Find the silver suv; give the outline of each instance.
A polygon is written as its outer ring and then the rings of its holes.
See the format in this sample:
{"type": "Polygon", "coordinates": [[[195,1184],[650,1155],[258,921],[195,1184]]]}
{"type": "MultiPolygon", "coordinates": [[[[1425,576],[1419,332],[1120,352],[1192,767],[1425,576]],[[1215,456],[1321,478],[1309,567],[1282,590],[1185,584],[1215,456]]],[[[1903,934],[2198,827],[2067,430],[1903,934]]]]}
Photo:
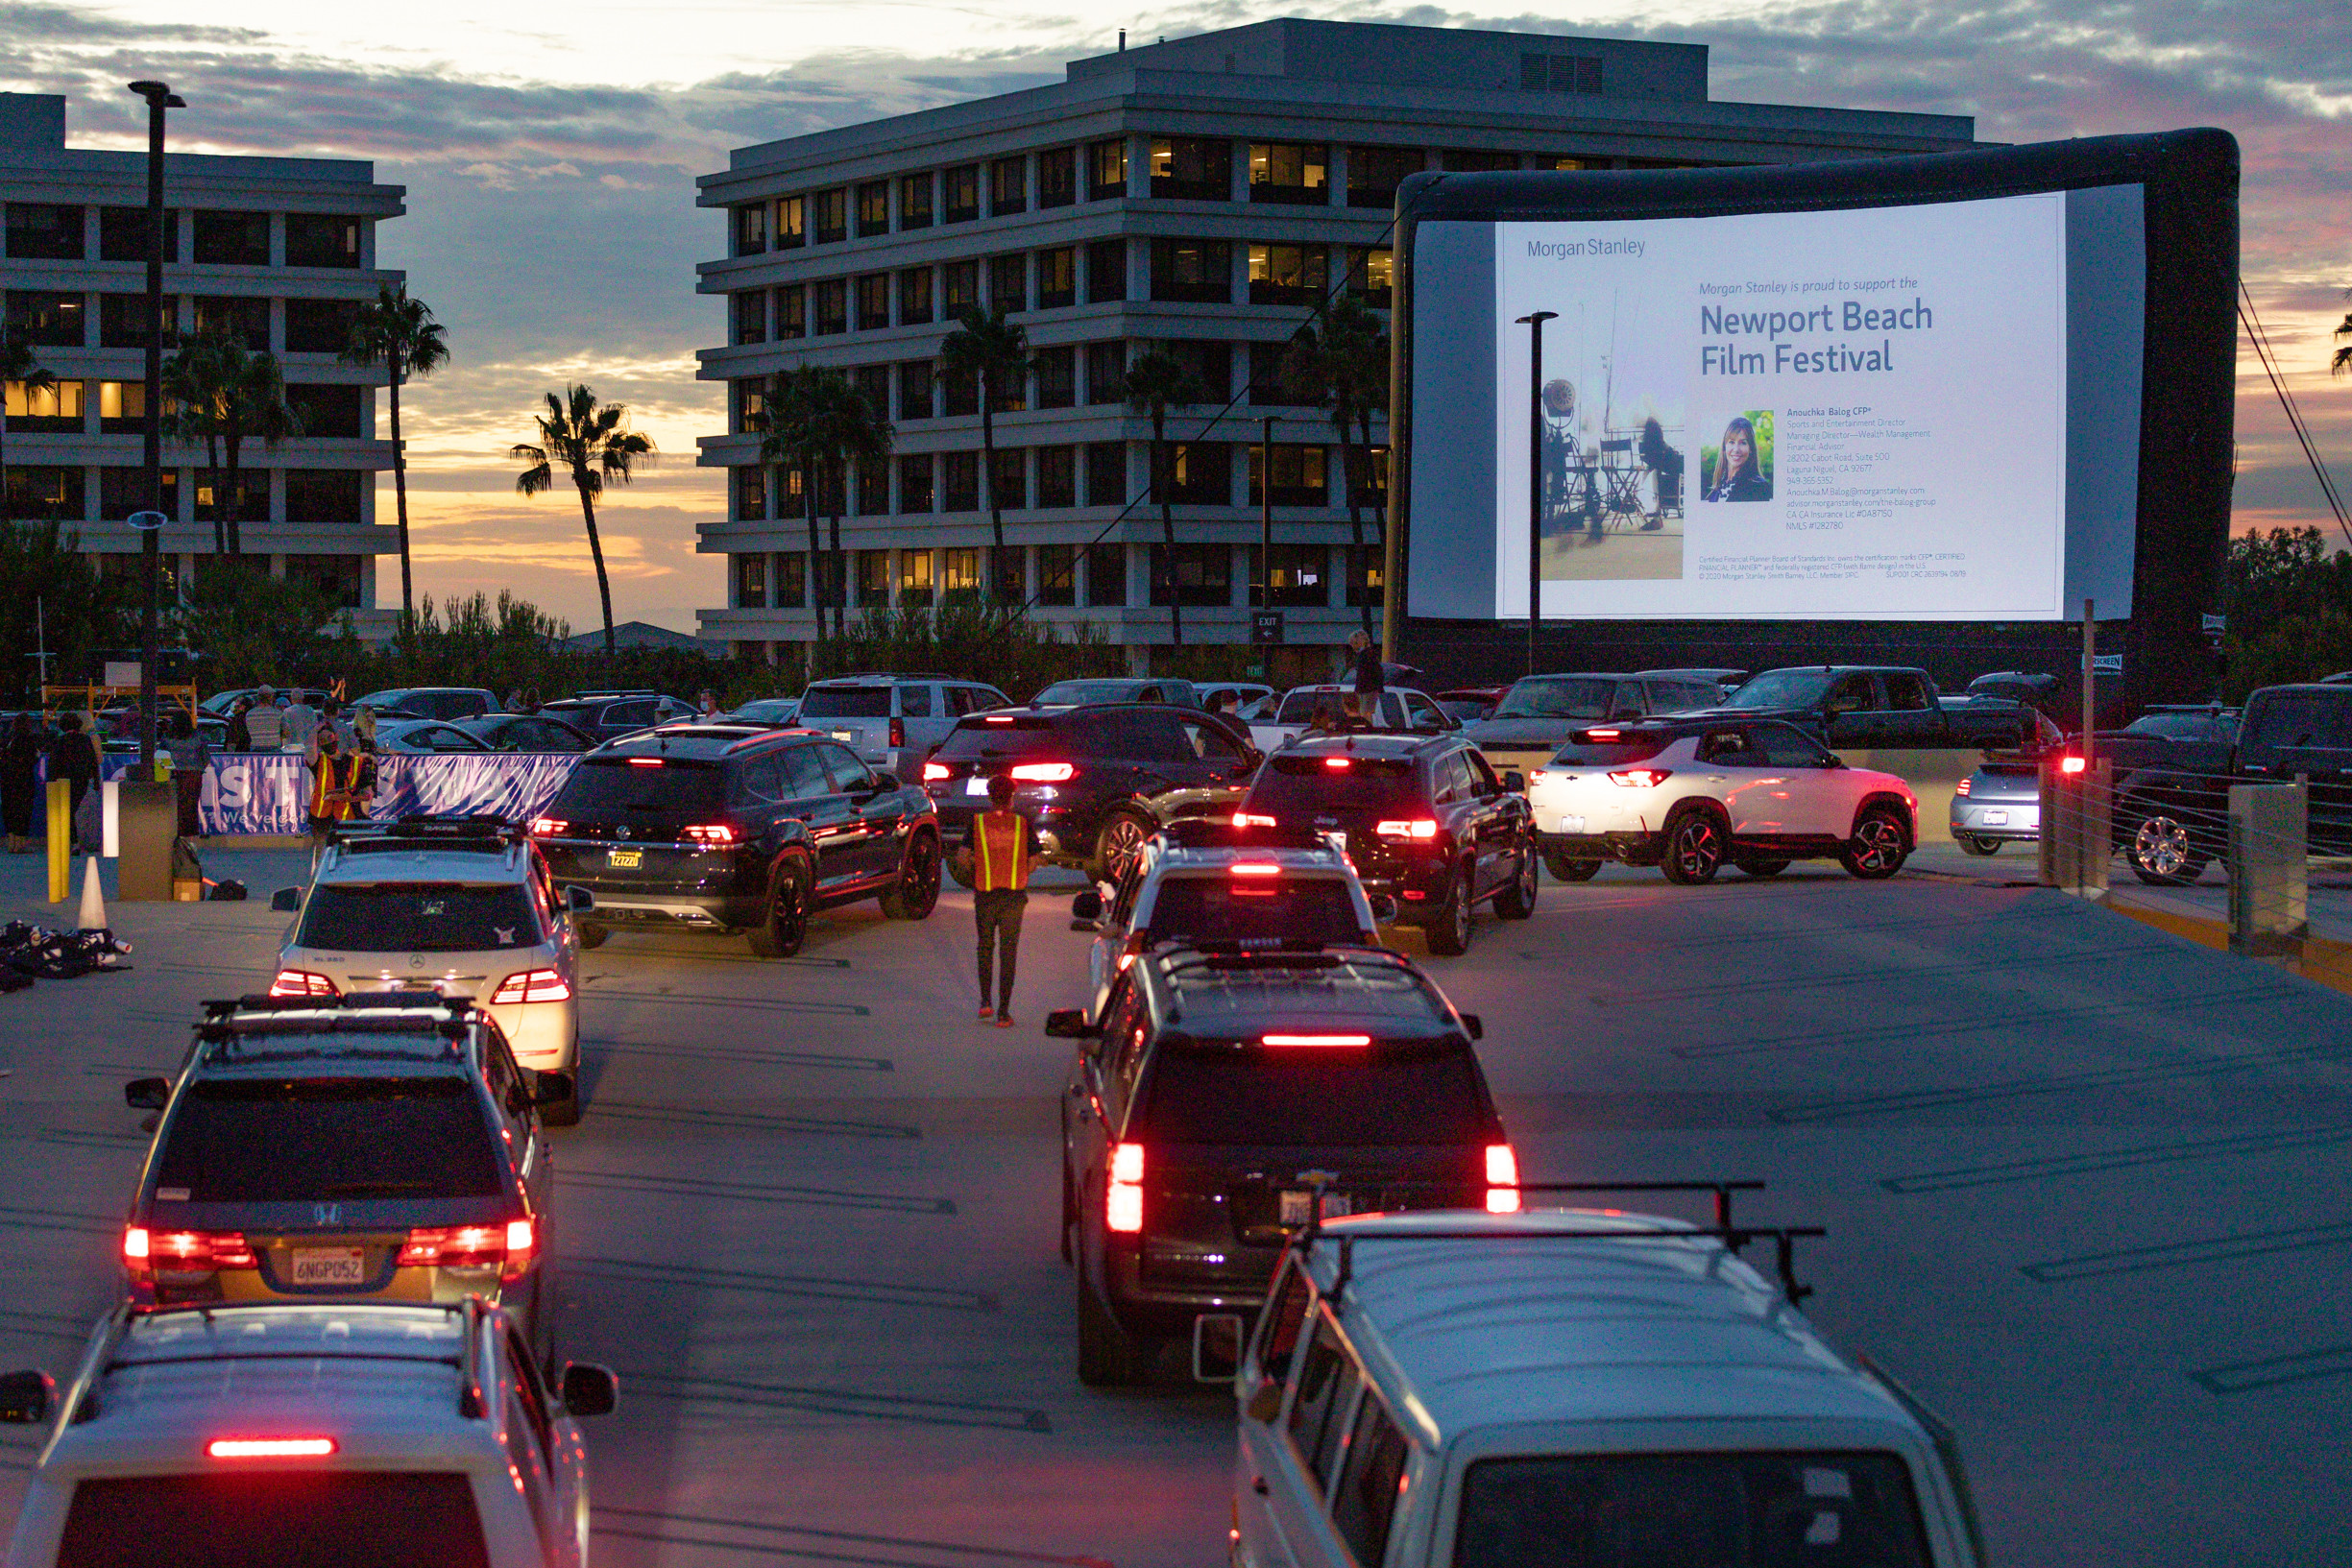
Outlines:
{"type": "Polygon", "coordinates": [[[907,780],[918,777],[923,760],[969,714],[1011,706],[1009,698],[994,688],[943,675],[876,673],[841,677],[812,684],[804,691],[796,718],[798,725],[828,734],[852,749],[862,762],[907,780]]]}

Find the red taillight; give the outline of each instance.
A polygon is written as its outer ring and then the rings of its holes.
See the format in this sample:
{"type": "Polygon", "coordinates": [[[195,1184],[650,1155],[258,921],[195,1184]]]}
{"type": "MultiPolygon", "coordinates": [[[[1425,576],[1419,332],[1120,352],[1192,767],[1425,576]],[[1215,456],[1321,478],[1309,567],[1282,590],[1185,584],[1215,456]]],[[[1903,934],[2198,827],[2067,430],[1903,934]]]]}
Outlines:
{"type": "Polygon", "coordinates": [[[1109,1230],[1122,1233],[1139,1233],[1143,1227],[1145,1148],[1141,1144],[1122,1143],[1114,1146],[1110,1167],[1106,1201],[1106,1223],[1109,1230]]]}
{"type": "Polygon", "coordinates": [[[558,1001],[569,1000],[572,995],[571,988],[559,972],[549,967],[513,974],[502,981],[491,999],[494,1004],[558,1001]]]}
{"type": "Polygon", "coordinates": [[[535,1227],[530,1218],[507,1221],[504,1226],[487,1225],[412,1229],[397,1259],[399,1266],[431,1266],[449,1268],[498,1268],[501,1280],[518,1280],[527,1271],[535,1245],[535,1227]]]}
{"type": "Polygon", "coordinates": [[[1376,823],[1374,832],[1377,836],[1422,841],[1435,839],[1440,826],[1434,819],[1415,819],[1411,820],[1384,821],[1376,823]]]}
{"type": "Polygon", "coordinates": [[[1235,862],[1228,866],[1229,875],[1241,877],[1277,877],[1283,874],[1280,864],[1264,862],[1235,862]]]}
{"type": "Polygon", "coordinates": [[[1586,732],[1587,737],[1592,740],[1617,740],[1620,736],[1620,731],[1613,729],[1593,729],[1586,732]]]}
{"type": "Polygon", "coordinates": [[[1970,796],[1973,779],[1962,779],[1955,786],[1955,796],[1964,797],[1970,796]]]}
{"type": "Polygon", "coordinates": [[[332,1456],[338,1450],[334,1438],[318,1437],[265,1438],[225,1438],[212,1440],[206,1446],[209,1458],[227,1459],[249,1459],[321,1458],[332,1456]]]}
{"type": "Polygon", "coordinates": [[[1238,811],[1232,815],[1231,824],[1235,829],[1246,829],[1253,827],[1273,828],[1278,825],[1276,819],[1270,815],[1238,811]]]}
{"type": "Polygon", "coordinates": [[[1064,783],[1075,777],[1075,766],[1067,762],[1044,762],[1014,765],[1009,771],[1011,778],[1018,782],[1040,783],[1064,783]]]}
{"type": "Polygon", "coordinates": [[[133,1226],[126,1230],[123,1247],[124,1260],[133,1276],[150,1280],[156,1271],[201,1272],[228,1268],[256,1268],[257,1260],[244,1234],[237,1232],[163,1231],[133,1226]]]}
{"type": "Polygon", "coordinates": [[[500,1275],[503,1280],[519,1280],[532,1262],[536,1244],[534,1221],[528,1217],[508,1221],[505,1229],[506,1260],[500,1275]]]}
{"type": "Polygon", "coordinates": [[[1349,770],[1352,766],[1352,760],[1346,757],[1332,756],[1322,759],[1323,765],[1328,769],[1337,770],[1349,770]]]}
{"type": "Polygon", "coordinates": [[[1338,1034],[1269,1033],[1260,1037],[1264,1046],[1279,1048],[1363,1048],[1370,1046],[1370,1037],[1367,1034],[1338,1034]]]}
{"type": "Polygon", "coordinates": [[[684,828],[681,835],[684,842],[706,847],[727,847],[739,842],[739,834],[733,827],[723,824],[692,825],[684,828]]]}
{"type": "Polygon", "coordinates": [[[889,721],[887,744],[892,747],[902,747],[907,744],[904,719],[895,717],[889,721]]]}
{"type": "Polygon", "coordinates": [[[663,760],[656,758],[650,758],[633,757],[628,760],[629,765],[637,767],[652,767],[657,768],[665,765],[663,760]]]}
{"type": "Polygon", "coordinates": [[[1608,776],[1613,784],[1620,787],[1635,788],[1655,788],[1670,777],[1670,770],[1634,768],[1611,772],[1608,776]]]}
{"type": "Polygon", "coordinates": [[[570,824],[565,820],[543,816],[534,819],[529,826],[529,834],[534,837],[549,837],[562,835],[569,830],[570,824]]]}
{"type": "Polygon", "coordinates": [[[1006,725],[1014,723],[1013,715],[989,715],[982,720],[986,723],[1006,725]]]}
{"type": "Polygon", "coordinates": [[[151,1254],[151,1234],[145,1227],[131,1226],[126,1229],[123,1245],[123,1253],[127,1262],[135,1264],[144,1262],[151,1254]]]}
{"type": "Polygon", "coordinates": [[[922,778],[925,783],[944,781],[951,776],[951,770],[945,765],[928,761],[923,764],[922,778]]]}
{"type": "Polygon", "coordinates": [[[1521,1195],[1518,1189],[1518,1171],[1514,1148],[1508,1144],[1487,1146],[1485,1152],[1485,1171],[1487,1183],[1486,1209],[1491,1214],[1515,1214],[1520,1212],[1521,1195]]]}
{"type": "Polygon", "coordinates": [[[279,972],[271,986],[269,995],[276,998],[298,997],[336,997],[337,989],[329,977],[314,973],[289,969],[279,972]]]}
{"type": "Polygon", "coordinates": [[[2061,759],[2059,765],[2060,772],[2071,775],[2083,773],[2087,766],[2086,760],[2078,756],[2068,756],[2061,759]]]}

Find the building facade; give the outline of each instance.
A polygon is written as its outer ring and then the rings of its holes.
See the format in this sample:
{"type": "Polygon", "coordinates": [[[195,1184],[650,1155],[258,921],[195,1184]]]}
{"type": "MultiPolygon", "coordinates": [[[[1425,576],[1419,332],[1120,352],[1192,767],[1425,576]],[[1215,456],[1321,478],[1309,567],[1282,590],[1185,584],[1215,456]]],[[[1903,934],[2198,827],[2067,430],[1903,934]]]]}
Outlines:
{"type": "Polygon", "coordinates": [[[728,254],[699,266],[698,292],[724,298],[725,344],[700,352],[700,377],[728,383],[728,432],[702,440],[699,463],[728,470],[727,517],[701,526],[698,550],[728,557],[728,604],[700,613],[704,636],[768,652],[814,636],[817,589],[798,474],[763,463],[753,419],[776,373],[809,363],[839,368],[889,416],[896,450],[818,497],[828,536],[838,508],[851,607],[933,605],[960,591],[1027,600],[1039,620],[1095,623],[1140,666],[1171,640],[1170,598],[1180,603],[1186,643],[1244,643],[1262,582],[1286,623],[1276,673],[1301,678],[1326,671],[1347,635],[1379,606],[1385,428],[1376,419],[1351,493],[1330,418],[1284,388],[1283,350],[1327,295],[1349,288],[1386,319],[1395,187],[1419,170],[1639,168],[1795,161],[1955,150],[1975,145],[1970,119],[1709,101],[1705,47],[1286,18],[1069,62],[1064,83],[737,150],[726,171],[700,178],[698,205],[724,210],[728,254]],[[999,305],[1026,328],[1036,371],[995,413],[996,469],[984,473],[976,391],[937,376],[938,349],[964,308],[999,305]],[[1208,395],[1168,420],[1176,546],[1167,549],[1151,482],[1151,422],[1128,406],[1121,382],[1132,358],[1154,347],[1182,358],[1208,395]],[[1262,500],[1272,499],[1274,543],[1263,577],[1258,559],[1262,500]],[[988,508],[991,485],[1005,516],[1006,550],[996,555],[988,508]]]}
{"type": "MultiPolygon", "coordinates": [[[[376,521],[375,473],[392,466],[391,443],[376,439],[376,400],[383,371],[338,361],[359,305],[405,276],[376,267],[376,223],[403,213],[403,188],[376,183],[366,161],[166,154],[165,341],[204,329],[227,330],[278,358],[304,433],[277,443],[244,442],[236,506],[245,554],[267,560],[272,575],[309,581],[376,630],[376,556],[397,550],[395,528],[376,521]]],[[[6,201],[5,260],[0,266],[10,337],[28,344],[58,383],[52,390],[5,387],[11,517],[63,519],[103,563],[128,565],[141,544],[125,519],[147,504],[143,449],[147,231],[145,153],[67,148],[64,97],[0,93],[0,194],[6,201]]],[[[183,592],[215,557],[211,483],[203,450],[165,443],[163,510],[173,519],[158,543],[183,592]]]]}

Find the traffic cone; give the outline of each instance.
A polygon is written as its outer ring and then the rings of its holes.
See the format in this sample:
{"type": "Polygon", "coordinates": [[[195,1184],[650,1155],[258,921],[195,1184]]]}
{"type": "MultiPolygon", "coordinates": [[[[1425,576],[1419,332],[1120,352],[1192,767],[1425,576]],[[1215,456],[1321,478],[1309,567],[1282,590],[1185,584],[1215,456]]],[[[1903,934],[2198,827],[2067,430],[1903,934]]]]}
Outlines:
{"type": "Polygon", "coordinates": [[[86,857],[77,924],[82,930],[93,930],[107,928],[108,920],[99,882],[98,856],[86,857]]]}

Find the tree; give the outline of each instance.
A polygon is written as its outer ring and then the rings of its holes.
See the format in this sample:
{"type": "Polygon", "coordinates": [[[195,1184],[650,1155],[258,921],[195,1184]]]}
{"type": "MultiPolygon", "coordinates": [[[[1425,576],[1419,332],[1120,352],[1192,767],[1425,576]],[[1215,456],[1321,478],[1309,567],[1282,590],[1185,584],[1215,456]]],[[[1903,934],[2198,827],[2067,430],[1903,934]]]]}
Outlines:
{"type": "Polygon", "coordinates": [[[823,413],[829,399],[826,378],[841,378],[839,373],[823,366],[804,365],[778,374],[761,408],[750,415],[747,423],[762,436],[759,460],[764,465],[781,465],[796,470],[800,479],[808,542],[808,560],[813,576],[817,642],[825,636],[826,563],[818,524],[817,471],[827,437],[823,413]]]}
{"type": "Polygon", "coordinates": [[[846,636],[847,579],[840,537],[840,510],[846,498],[850,464],[855,463],[861,477],[887,460],[894,443],[894,430],[884,410],[837,373],[828,394],[834,482],[827,492],[832,504],[831,542],[837,581],[842,586],[837,616],[837,635],[846,636]]]}
{"type": "Polygon", "coordinates": [[[383,366],[388,376],[390,435],[393,447],[399,554],[400,568],[403,629],[414,617],[409,522],[406,509],[404,443],[401,434],[400,387],[409,376],[427,377],[448,364],[449,356],[443,327],[424,302],[408,298],[404,287],[382,286],[376,302],[361,307],[350,339],[340,357],[347,363],[383,366]]]}
{"type": "MultiPolygon", "coordinates": [[[[6,323],[0,323],[0,393],[10,386],[21,385],[28,398],[33,392],[52,390],[57,385],[54,374],[39,364],[32,347],[7,331],[6,323]]],[[[13,521],[13,501],[6,460],[6,417],[5,400],[0,398],[0,523],[13,521]]]]}
{"type": "MultiPolygon", "coordinates": [[[[2352,371],[2352,343],[2339,345],[2334,350],[2331,360],[2331,373],[2340,374],[2352,371]]],[[[2352,338],[2352,311],[2347,311],[2343,323],[2334,329],[2333,335],[2338,339],[2352,338]]],[[[2352,290],[2345,290],[2346,299],[2352,299],[2352,290]]]]}
{"type": "Polygon", "coordinates": [[[1002,573],[1007,548],[995,479],[993,416],[1001,399],[1010,406],[1015,397],[1026,398],[1027,378],[1033,369],[1023,326],[1010,323],[1002,307],[985,314],[974,306],[958,314],[959,327],[942,340],[937,372],[942,381],[970,379],[976,382],[982,422],[983,474],[991,521],[997,574],[1002,573]]]}
{"type": "Polygon", "coordinates": [[[161,383],[165,412],[160,422],[163,436],[189,446],[203,446],[206,455],[205,487],[211,497],[209,508],[216,556],[227,556],[228,544],[220,470],[220,441],[230,360],[246,355],[242,342],[216,331],[190,335],[163,364],[161,383]]]}
{"type": "MultiPolygon", "coordinates": [[[[1360,552],[1365,543],[1360,494],[1370,486],[1359,466],[1370,457],[1370,422],[1374,413],[1385,413],[1389,393],[1390,349],[1388,335],[1374,313],[1353,293],[1344,293],[1331,302],[1321,333],[1310,322],[1291,344],[1282,360],[1281,378],[1293,397],[1326,410],[1343,450],[1343,475],[1353,547],[1360,552]]],[[[1364,631],[1373,630],[1370,602],[1361,607],[1364,631]]],[[[1271,485],[1271,471],[1262,476],[1271,485]]]]}
{"type": "Polygon", "coordinates": [[[1169,451],[1165,434],[1169,407],[1201,401],[1205,395],[1189,366],[1163,349],[1153,349],[1138,356],[1128,368],[1123,383],[1129,410],[1149,416],[1152,426],[1151,491],[1161,511],[1173,642],[1179,650],[1183,644],[1180,615],[1180,590],[1176,579],[1169,451]]]}
{"type": "Polygon", "coordinates": [[[530,465],[516,479],[516,491],[528,498],[553,488],[559,467],[578,492],[599,591],[607,659],[616,652],[609,579],[597,530],[594,503],[609,485],[628,485],[639,464],[651,465],[657,454],[651,438],[628,428],[629,412],[625,404],[599,404],[590,387],[571,383],[563,394],[545,393],[546,413],[534,416],[541,440],[510,446],[510,459],[530,465]]]}
{"type": "Polygon", "coordinates": [[[55,519],[0,523],[0,645],[14,655],[0,670],[0,691],[12,694],[10,706],[36,707],[43,667],[32,655],[45,646],[49,679],[78,680],[89,668],[94,651],[136,644],[140,592],[133,574],[100,572],[97,557],[82,550],[77,534],[55,519]]]}
{"type": "Polygon", "coordinates": [[[223,339],[223,373],[219,404],[220,440],[223,458],[222,480],[215,492],[217,508],[226,491],[228,553],[231,558],[243,555],[241,528],[245,508],[240,476],[241,448],[248,439],[259,439],[267,447],[303,433],[304,422],[301,414],[286,403],[282,371],[273,354],[247,350],[233,339],[223,339]]]}

